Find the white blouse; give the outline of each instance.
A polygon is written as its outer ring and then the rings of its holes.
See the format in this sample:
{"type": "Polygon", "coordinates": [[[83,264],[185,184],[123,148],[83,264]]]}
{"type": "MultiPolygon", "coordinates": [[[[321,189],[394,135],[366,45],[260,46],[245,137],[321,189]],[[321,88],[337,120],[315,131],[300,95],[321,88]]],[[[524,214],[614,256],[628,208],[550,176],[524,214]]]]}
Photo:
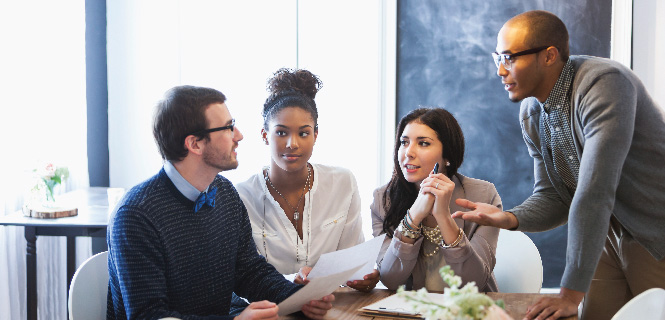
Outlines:
{"type": "Polygon", "coordinates": [[[294,274],[303,266],[314,266],[322,254],[348,248],[364,242],[361,214],[361,203],[355,177],[348,169],[317,164],[312,164],[314,180],[311,190],[304,196],[305,206],[302,214],[303,224],[303,237],[301,241],[296,230],[289,220],[284,211],[270,193],[262,171],[236,186],[239,194],[247,209],[251,223],[253,236],[258,251],[282,274],[294,274]]]}

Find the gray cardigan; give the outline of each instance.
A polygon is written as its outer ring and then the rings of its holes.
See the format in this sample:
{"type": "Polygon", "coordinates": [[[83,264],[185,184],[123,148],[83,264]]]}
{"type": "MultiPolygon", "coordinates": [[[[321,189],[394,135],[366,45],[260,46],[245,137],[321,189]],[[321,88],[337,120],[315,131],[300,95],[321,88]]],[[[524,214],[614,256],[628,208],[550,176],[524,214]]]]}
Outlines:
{"type": "MultiPolygon", "coordinates": [[[[493,273],[499,229],[494,227],[483,226],[460,219],[454,219],[458,226],[463,229],[466,235],[458,247],[439,250],[439,254],[431,258],[442,257],[455,273],[462,278],[463,285],[473,280],[481,292],[498,292],[497,284],[493,273]]],[[[396,230],[394,238],[386,237],[377,260],[382,283],[390,289],[394,290],[401,285],[407,285],[407,289],[417,289],[425,287],[426,263],[418,263],[423,257],[420,253],[423,242],[423,236],[413,244],[408,244],[400,240],[401,234],[396,230]],[[411,276],[412,285],[407,284],[411,276]]],[[[482,180],[469,178],[457,173],[453,178],[455,186],[451,200],[450,208],[452,212],[465,210],[454,203],[455,199],[462,198],[477,202],[489,203],[502,209],[501,199],[493,184],[482,180]]],[[[373,233],[375,237],[383,233],[383,224],[386,214],[383,204],[383,198],[387,185],[374,190],[374,199],[371,206],[373,233]]]]}
{"type": "Polygon", "coordinates": [[[518,230],[533,232],[547,230],[568,223],[568,238],[565,271],[560,285],[570,289],[587,292],[604,246],[609,226],[610,215],[614,215],[627,231],[659,261],[665,256],[665,165],[665,114],[650,97],[641,82],[631,70],[616,62],[607,59],[584,56],[570,56],[575,70],[571,91],[571,127],[575,149],[580,160],[579,177],[575,194],[572,198],[561,178],[555,171],[548,149],[541,145],[540,121],[542,108],[534,97],[523,100],[521,105],[520,120],[524,139],[534,163],[534,193],[520,205],[509,211],[515,214],[519,222],[518,230]]]}

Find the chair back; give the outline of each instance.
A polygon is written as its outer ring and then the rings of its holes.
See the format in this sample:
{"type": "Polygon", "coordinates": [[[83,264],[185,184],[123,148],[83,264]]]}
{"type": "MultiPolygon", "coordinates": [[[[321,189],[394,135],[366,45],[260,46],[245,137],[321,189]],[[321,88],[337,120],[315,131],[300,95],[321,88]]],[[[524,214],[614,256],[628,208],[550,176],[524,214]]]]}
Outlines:
{"type": "Polygon", "coordinates": [[[542,261],[538,249],[530,238],[520,231],[512,231],[501,229],[499,235],[496,254],[496,264],[494,268],[494,274],[498,284],[499,292],[512,293],[539,293],[542,286],[543,278],[543,270],[542,261]]]}
{"type": "Polygon", "coordinates": [[[612,320],[630,320],[634,319],[647,320],[665,320],[665,289],[659,288],[652,288],[641,293],[633,298],[622,307],[612,318],[612,320]]]}
{"type": "Polygon", "coordinates": [[[107,258],[108,252],[101,252],[87,259],[77,270],[73,278],[70,286],[68,303],[70,320],[101,320],[106,319],[108,284],[109,279],[107,258]]]}

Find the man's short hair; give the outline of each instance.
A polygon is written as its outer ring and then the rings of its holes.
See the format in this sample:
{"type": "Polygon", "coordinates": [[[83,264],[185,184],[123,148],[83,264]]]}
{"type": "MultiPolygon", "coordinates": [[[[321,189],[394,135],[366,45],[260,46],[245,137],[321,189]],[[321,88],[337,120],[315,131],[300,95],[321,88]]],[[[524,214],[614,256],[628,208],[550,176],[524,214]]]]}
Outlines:
{"type": "Polygon", "coordinates": [[[530,48],[534,48],[544,46],[553,46],[557,48],[562,61],[567,62],[569,55],[569,35],[566,27],[562,20],[555,15],[547,11],[538,10],[528,11],[514,17],[513,22],[521,24],[529,30],[527,38],[525,41],[530,48]]]}
{"type": "MultiPolygon", "coordinates": [[[[180,161],[187,156],[188,150],[185,146],[184,142],[186,137],[195,132],[207,129],[208,125],[205,112],[210,105],[216,103],[225,103],[226,97],[220,91],[210,88],[190,86],[184,85],[175,87],[167,91],[163,99],[157,104],[153,124],[153,134],[162,158],[171,161],[180,161]]],[[[199,138],[209,140],[209,134],[206,134],[199,138]]]]}

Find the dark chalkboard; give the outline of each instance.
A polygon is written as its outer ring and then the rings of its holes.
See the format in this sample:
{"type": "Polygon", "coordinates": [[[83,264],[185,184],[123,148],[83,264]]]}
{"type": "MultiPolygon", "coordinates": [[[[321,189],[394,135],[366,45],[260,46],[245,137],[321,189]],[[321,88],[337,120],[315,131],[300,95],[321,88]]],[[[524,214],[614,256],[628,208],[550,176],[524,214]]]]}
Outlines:
{"type": "MultiPolygon", "coordinates": [[[[459,121],[466,138],[465,161],[459,172],[468,176],[494,182],[507,210],[519,204],[531,194],[533,186],[533,164],[522,138],[518,120],[519,104],[510,102],[498,76],[490,53],[495,51],[497,34],[502,25],[510,18],[522,12],[537,9],[550,11],[560,17],[568,27],[571,53],[610,57],[611,0],[537,1],[504,0],[499,2],[482,0],[400,0],[398,4],[397,25],[397,105],[398,119],[418,106],[439,106],[448,109],[459,121]]],[[[544,264],[544,287],[558,287],[565,263],[566,235],[568,229],[564,226],[547,232],[528,234],[539,248],[544,264]]]]}

